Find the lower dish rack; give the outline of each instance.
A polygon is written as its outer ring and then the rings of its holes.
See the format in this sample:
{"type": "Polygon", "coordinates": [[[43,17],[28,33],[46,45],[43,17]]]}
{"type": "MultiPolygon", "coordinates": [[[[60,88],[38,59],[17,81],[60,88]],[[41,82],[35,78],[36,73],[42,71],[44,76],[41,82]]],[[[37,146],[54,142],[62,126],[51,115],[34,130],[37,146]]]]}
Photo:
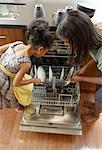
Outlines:
{"type": "Polygon", "coordinates": [[[79,84],[75,83],[71,83],[66,87],[64,87],[60,89],[58,87],[61,87],[57,85],[57,87],[58,88],[53,89],[49,87],[51,86],[50,84],[38,86],[34,86],[33,91],[32,101],[32,105],[26,109],[23,115],[20,126],[20,130],[28,131],[41,132],[53,133],[60,134],[79,135],[83,134],[82,133],[82,126],[80,116],[80,111],[79,107],[80,103],[80,95],[79,84]]]}

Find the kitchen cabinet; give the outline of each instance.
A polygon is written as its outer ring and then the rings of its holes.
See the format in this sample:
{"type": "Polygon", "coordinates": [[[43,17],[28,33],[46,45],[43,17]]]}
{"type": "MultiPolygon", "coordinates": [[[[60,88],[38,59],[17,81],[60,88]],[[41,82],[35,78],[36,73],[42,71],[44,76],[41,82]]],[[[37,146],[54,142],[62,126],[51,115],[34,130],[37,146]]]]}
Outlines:
{"type": "Polygon", "coordinates": [[[25,30],[26,28],[25,27],[11,26],[9,27],[0,27],[0,46],[4,44],[16,41],[21,41],[25,42],[25,30]]]}

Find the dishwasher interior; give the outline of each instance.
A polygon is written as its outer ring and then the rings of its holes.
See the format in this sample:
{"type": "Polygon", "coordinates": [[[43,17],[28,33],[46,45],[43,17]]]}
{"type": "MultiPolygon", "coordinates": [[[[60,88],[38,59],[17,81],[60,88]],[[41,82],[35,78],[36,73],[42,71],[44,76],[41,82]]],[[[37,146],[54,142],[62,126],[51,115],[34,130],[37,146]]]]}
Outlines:
{"type": "Polygon", "coordinates": [[[39,66],[42,67],[45,73],[46,79],[41,85],[34,85],[32,98],[31,105],[26,108],[21,119],[20,126],[20,130],[27,131],[39,132],[52,133],[60,134],[77,135],[82,135],[82,125],[80,115],[80,91],[79,84],[70,82],[67,85],[66,80],[68,75],[72,75],[77,70],[78,66],[78,64],[72,63],[67,63],[71,61],[68,60],[74,60],[76,57],[76,53],[75,53],[68,48],[63,42],[56,38],[55,32],[56,28],[51,27],[53,28],[50,28],[52,34],[54,38],[54,43],[52,48],[46,55],[41,58],[37,58],[33,57],[31,59],[33,64],[30,73],[32,77],[36,77],[39,66]]]}

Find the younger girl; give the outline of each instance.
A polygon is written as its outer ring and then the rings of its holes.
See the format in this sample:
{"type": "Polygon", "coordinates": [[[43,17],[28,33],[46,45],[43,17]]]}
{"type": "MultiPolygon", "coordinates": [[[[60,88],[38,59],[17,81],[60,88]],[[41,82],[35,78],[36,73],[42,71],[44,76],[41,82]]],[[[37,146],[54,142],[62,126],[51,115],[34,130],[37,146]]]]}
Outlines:
{"type": "Polygon", "coordinates": [[[33,21],[32,21],[27,30],[27,36],[28,44],[26,45],[22,42],[19,41],[1,46],[0,49],[1,58],[0,59],[0,64],[3,66],[12,73],[15,73],[16,75],[13,81],[1,70],[0,71],[0,108],[11,107],[18,107],[18,103],[15,97],[13,90],[13,85],[16,86],[20,86],[25,85],[30,83],[39,84],[41,83],[40,79],[36,78],[34,78],[27,80],[22,80],[25,74],[25,73],[29,72],[29,70],[31,67],[31,63],[30,56],[34,55],[37,57],[41,57],[48,52],[49,49],[51,48],[53,41],[52,37],[49,31],[48,23],[47,22],[43,20],[38,19],[33,21]]]}

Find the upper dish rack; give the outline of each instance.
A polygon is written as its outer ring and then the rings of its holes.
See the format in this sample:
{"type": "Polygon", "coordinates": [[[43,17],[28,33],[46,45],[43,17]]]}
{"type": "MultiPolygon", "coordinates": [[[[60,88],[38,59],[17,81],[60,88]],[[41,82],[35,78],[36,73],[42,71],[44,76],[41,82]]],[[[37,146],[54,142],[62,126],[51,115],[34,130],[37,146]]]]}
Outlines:
{"type": "Polygon", "coordinates": [[[32,103],[39,105],[46,105],[57,106],[61,106],[76,107],[79,103],[79,85],[77,84],[71,84],[70,86],[65,89],[64,89],[63,88],[61,92],[63,93],[57,93],[57,88],[56,90],[52,92],[48,92],[46,87],[44,86],[34,86],[32,99],[32,103]],[[65,90],[66,90],[67,93],[65,93],[65,90]]]}
{"type": "MultiPolygon", "coordinates": [[[[69,45],[64,43],[64,42],[57,38],[56,36],[56,32],[54,31],[50,31],[54,39],[54,41],[53,45],[51,49],[48,53],[50,54],[51,52],[55,52],[55,54],[65,54],[68,56],[66,57],[71,57],[75,58],[77,55],[76,51],[74,49],[74,51],[70,49],[69,45]]],[[[61,57],[61,56],[60,55],[60,57],[61,57]]]]}
{"type": "MultiPolygon", "coordinates": [[[[65,73],[63,77],[63,79],[64,80],[60,81],[60,76],[62,68],[62,66],[51,66],[53,71],[53,79],[50,83],[49,80],[49,75],[50,75],[48,70],[49,66],[43,66],[43,67],[45,70],[46,75],[46,79],[45,83],[41,84],[43,85],[38,86],[34,86],[33,90],[32,103],[39,105],[44,105],[61,106],[65,106],[74,107],[79,104],[79,84],[77,83],[71,83],[66,86],[65,85],[65,80],[67,76],[70,69],[71,68],[69,68],[65,66],[63,66],[65,71],[65,73]]],[[[74,71],[76,70],[75,66],[73,67],[75,68],[74,71]]]]}

